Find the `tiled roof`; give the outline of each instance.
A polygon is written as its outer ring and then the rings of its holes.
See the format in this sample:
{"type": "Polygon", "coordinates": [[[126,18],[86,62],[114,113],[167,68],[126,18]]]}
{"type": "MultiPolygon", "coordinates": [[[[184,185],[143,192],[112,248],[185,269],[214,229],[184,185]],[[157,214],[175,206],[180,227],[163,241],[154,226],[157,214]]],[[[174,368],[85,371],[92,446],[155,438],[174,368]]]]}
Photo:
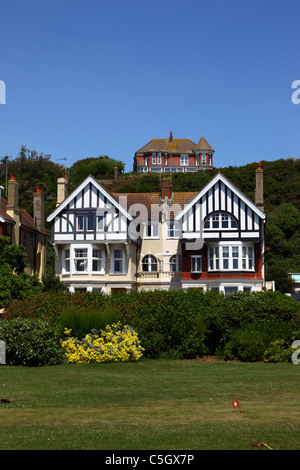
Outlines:
{"type": "MultiPolygon", "coordinates": [[[[161,193],[117,193],[113,194],[121,206],[129,212],[131,216],[140,218],[140,220],[160,220],[162,215],[161,210],[164,202],[161,198],[161,193]]],[[[191,202],[194,197],[199,193],[196,192],[173,192],[171,200],[168,200],[169,209],[171,209],[171,216],[174,217],[184,209],[185,205],[191,202]]]]}
{"type": "Polygon", "coordinates": [[[197,145],[189,139],[180,139],[174,138],[170,136],[172,138],[166,139],[153,139],[148,143],[135,152],[136,154],[140,153],[153,152],[181,153],[179,154],[187,153],[194,153],[195,150],[209,150],[214,152],[214,150],[209,144],[205,138],[202,136],[197,145]]]}
{"type": "MultiPolygon", "coordinates": [[[[20,220],[21,226],[28,228],[30,230],[37,231],[35,232],[40,232],[35,226],[33,217],[31,217],[25,209],[20,208],[20,220]]],[[[14,223],[15,223],[14,219],[9,215],[8,215],[6,211],[7,209],[7,201],[2,195],[1,198],[1,207],[0,212],[7,222],[14,223]]],[[[43,233],[47,235],[50,235],[45,231],[41,233],[43,233]]]]}

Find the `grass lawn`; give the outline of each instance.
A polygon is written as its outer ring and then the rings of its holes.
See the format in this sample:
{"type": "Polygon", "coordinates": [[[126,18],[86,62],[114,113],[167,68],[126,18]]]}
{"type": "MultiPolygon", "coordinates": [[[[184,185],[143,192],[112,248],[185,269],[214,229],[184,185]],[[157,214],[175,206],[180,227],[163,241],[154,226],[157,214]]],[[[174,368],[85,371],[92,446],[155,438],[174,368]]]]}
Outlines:
{"type": "Polygon", "coordinates": [[[143,360],[137,363],[69,365],[35,368],[0,366],[0,399],[9,399],[10,403],[0,403],[0,450],[231,450],[269,450],[265,447],[252,447],[251,442],[266,442],[273,450],[295,450],[300,448],[300,411],[299,388],[300,366],[292,364],[283,364],[164,360],[143,360]],[[232,401],[238,396],[242,412],[232,406],[232,401]]]}

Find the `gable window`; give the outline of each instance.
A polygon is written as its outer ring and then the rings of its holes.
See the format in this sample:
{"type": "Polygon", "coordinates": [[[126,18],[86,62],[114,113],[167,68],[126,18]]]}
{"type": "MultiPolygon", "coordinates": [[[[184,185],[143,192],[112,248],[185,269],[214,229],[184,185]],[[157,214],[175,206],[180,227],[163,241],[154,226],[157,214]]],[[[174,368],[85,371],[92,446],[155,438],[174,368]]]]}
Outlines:
{"type": "Polygon", "coordinates": [[[155,256],[150,254],[145,256],[144,256],[142,260],[142,271],[145,272],[157,272],[157,260],[155,256]]]}
{"type": "Polygon", "coordinates": [[[75,271],[78,272],[87,272],[88,264],[88,250],[84,248],[76,249],[75,247],[74,254],[74,259],[75,271]]]}
{"type": "Polygon", "coordinates": [[[188,155],[181,155],[180,161],[181,166],[188,166],[189,162],[189,160],[188,155]]]}
{"type": "Polygon", "coordinates": [[[104,229],[104,216],[102,215],[97,215],[96,218],[96,222],[97,220],[96,225],[97,223],[96,227],[97,231],[103,231],[104,229]]]}
{"type": "Polygon", "coordinates": [[[86,218],[87,222],[87,230],[89,231],[93,231],[95,227],[95,222],[94,215],[92,214],[88,214],[86,218]]]}
{"type": "Polygon", "coordinates": [[[238,226],[236,221],[231,215],[223,213],[216,213],[218,214],[213,214],[207,217],[204,222],[204,228],[212,230],[217,229],[217,230],[222,229],[238,229],[238,226]]]}
{"type": "Polygon", "coordinates": [[[77,231],[83,231],[84,229],[84,216],[82,215],[78,215],[77,218],[77,231]]]}
{"type": "Polygon", "coordinates": [[[191,258],[191,273],[201,273],[202,271],[202,265],[201,261],[202,257],[197,255],[192,255],[191,258]]]}

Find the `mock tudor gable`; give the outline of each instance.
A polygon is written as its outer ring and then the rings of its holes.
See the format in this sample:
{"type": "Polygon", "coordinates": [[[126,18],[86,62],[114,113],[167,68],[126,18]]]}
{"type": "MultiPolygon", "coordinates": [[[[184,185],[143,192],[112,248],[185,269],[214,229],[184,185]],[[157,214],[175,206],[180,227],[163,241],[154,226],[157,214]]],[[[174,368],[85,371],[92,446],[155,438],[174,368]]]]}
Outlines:
{"type": "Polygon", "coordinates": [[[47,219],[48,222],[52,222],[52,243],[64,243],[72,241],[84,241],[88,240],[92,241],[103,240],[126,240],[128,235],[128,222],[133,219],[128,213],[110,193],[106,190],[93,178],[90,176],[61,203],[47,219]]]}
{"type": "Polygon", "coordinates": [[[182,223],[182,235],[183,239],[193,239],[197,236],[207,240],[243,240],[250,239],[253,241],[259,241],[263,236],[263,224],[266,218],[265,214],[254,204],[222,174],[218,173],[192,200],[175,218],[182,223]]]}

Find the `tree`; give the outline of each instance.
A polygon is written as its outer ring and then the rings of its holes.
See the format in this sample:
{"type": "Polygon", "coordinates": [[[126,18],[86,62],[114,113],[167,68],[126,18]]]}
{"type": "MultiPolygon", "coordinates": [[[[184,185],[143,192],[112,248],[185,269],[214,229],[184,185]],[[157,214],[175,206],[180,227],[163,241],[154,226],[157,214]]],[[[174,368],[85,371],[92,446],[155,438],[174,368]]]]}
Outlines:
{"type": "Polygon", "coordinates": [[[6,307],[14,300],[20,300],[26,297],[32,297],[42,291],[42,285],[39,280],[37,275],[30,276],[23,271],[26,266],[26,260],[27,256],[24,250],[23,246],[11,245],[9,237],[0,236],[0,308],[6,307]]]}
{"type": "Polygon", "coordinates": [[[86,178],[90,175],[97,179],[103,179],[112,178],[114,173],[114,169],[117,168],[119,173],[123,173],[125,164],[107,156],[100,156],[95,158],[92,157],[79,160],[73,164],[69,171],[69,177],[71,182],[73,186],[77,186],[86,178]]]}

